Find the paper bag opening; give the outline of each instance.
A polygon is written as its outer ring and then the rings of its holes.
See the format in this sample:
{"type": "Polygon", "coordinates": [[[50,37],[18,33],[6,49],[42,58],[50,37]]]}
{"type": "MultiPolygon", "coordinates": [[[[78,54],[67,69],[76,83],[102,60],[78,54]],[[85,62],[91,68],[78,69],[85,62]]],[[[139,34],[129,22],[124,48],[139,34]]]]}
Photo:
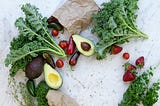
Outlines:
{"type": "Polygon", "coordinates": [[[67,1],[58,9],[54,12],[52,16],[56,18],[57,20],[58,18],[59,23],[67,30],[70,35],[75,34],[79,34],[82,30],[86,29],[91,22],[91,18],[93,13],[97,13],[99,10],[99,8],[96,3],[92,0],[69,0],[67,1]]]}

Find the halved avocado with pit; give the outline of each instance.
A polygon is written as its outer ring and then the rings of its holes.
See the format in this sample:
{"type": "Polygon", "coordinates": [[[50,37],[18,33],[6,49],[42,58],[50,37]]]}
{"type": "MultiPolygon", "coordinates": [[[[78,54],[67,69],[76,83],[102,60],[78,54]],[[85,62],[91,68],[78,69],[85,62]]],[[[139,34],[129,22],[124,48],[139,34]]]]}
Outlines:
{"type": "Polygon", "coordinates": [[[45,80],[47,84],[50,88],[57,89],[59,89],[62,85],[63,81],[61,76],[56,70],[52,68],[49,64],[45,63],[44,68],[44,72],[45,80]]]}
{"type": "Polygon", "coordinates": [[[86,38],[79,35],[72,35],[74,41],[79,52],[84,55],[86,56],[90,56],[93,55],[95,50],[94,51],[95,48],[94,43],[90,40],[86,38]]]}

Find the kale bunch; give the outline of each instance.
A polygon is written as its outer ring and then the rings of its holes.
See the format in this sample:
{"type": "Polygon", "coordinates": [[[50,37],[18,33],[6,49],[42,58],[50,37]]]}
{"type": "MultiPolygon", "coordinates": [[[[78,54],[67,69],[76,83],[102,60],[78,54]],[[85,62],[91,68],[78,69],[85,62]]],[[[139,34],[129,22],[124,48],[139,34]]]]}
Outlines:
{"type": "Polygon", "coordinates": [[[97,34],[97,35],[100,39],[96,45],[96,50],[95,50],[97,57],[97,59],[103,59],[105,58],[107,53],[111,53],[111,47],[116,44],[122,44],[129,41],[130,38],[140,38],[138,37],[144,38],[148,38],[148,36],[142,32],[140,30],[137,26],[136,24],[136,20],[137,16],[136,11],[138,10],[138,6],[137,4],[138,0],[110,0],[110,2],[102,4],[102,8],[98,13],[94,14],[93,13],[94,26],[92,30],[92,32],[97,34]]]}

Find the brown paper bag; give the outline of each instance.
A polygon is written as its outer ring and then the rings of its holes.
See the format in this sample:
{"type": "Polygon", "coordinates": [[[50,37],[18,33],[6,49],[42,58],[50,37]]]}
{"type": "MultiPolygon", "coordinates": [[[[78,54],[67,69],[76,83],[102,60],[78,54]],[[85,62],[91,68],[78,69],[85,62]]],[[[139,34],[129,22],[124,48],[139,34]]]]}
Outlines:
{"type": "Polygon", "coordinates": [[[52,16],[56,17],[58,20],[64,27],[69,33],[70,34],[78,34],[83,30],[88,27],[88,26],[91,22],[91,18],[92,14],[98,12],[99,8],[96,3],[92,0],[69,0],[67,1],[58,9],[54,12],[52,16]]]}
{"type": "Polygon", "coordinates": [[[48,101],[48,105],[51,106],[79,106],[72,98],[62,92],[54,90],[49,90],[49,91],[46,96],[46,97],[48,101]]]}

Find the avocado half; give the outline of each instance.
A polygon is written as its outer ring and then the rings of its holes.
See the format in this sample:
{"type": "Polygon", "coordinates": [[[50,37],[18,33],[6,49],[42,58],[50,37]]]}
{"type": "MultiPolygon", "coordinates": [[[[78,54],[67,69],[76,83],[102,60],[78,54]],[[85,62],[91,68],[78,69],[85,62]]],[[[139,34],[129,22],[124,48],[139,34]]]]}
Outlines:
{"type": "Polygon", "coordinates": [[[52,68],[49,64],[45,63],[44,68],[44,72],[45,80],[47,84],[50,88],[57,89],[59,89],[62,85],[63,81],[61,76],[56,70],[52,68]]]}
{"type": "Polygon", "coordinates": [[[74,41],[79,52],[84,55],[86,56],[90,56],[94,54],[95,48],[94,43],[90,40],[86,38],[81,36],[82,35],[72,35],[74,41]],[[88,44],[90,47],[87,51],[82,49],[82,43],[84,43],[84,42],[88,44]]]}

